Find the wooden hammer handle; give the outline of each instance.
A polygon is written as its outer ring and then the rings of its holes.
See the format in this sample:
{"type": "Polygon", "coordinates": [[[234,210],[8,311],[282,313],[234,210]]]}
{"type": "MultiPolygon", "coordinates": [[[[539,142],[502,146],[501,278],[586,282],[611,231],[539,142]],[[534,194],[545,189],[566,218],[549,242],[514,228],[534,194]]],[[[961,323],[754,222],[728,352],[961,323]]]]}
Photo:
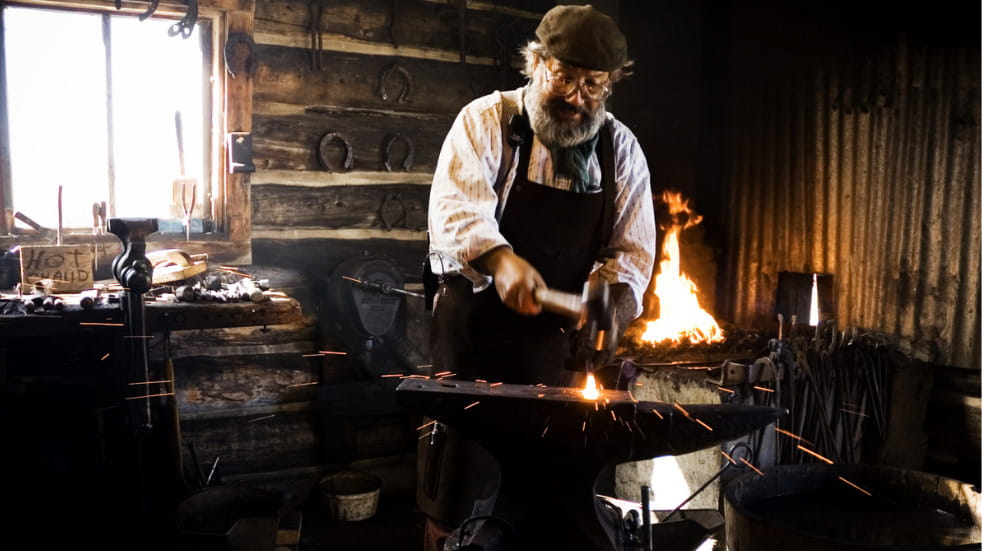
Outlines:
{"type": "Polygon", "coordinates": [[[534,291],[534,297],[542,306],[545,310],[577,320],[581,319],[584,307],[582,298],[580,295],[544,288],[536,288],[534,291]]]}

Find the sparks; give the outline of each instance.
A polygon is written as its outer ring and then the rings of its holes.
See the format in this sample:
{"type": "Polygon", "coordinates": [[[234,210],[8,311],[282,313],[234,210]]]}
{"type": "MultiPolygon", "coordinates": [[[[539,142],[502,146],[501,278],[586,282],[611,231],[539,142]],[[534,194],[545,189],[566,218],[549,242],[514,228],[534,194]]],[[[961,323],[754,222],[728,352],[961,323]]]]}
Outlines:
{"type": "Polygon", "coordinates": [[[347,352],[341,351],[318,351],[319,354],[330,355],[347,355],[347,352]]]}
{"type": "Polygon", "coordinates": [[[868,491],[853,483],[846,479],[841,476],[838,476],[838,479],[848,485],[868,496],[872,496],[871,492],[868,491]]]}
{"type": "Polygon", "coordinates": [[[288,388],[289,387],[309,386],[319,384],[315,381],[312,382],[298,383],[288,385],[288,388]]]}
{"type": "Polygon", "coordinates": [[[799,444],[797,447],[798,449],[807,453],[829,464],[834,464],[833,461],[809,449],[804,447],[799,444]]]}
{"type": "Polygon", "coordinates": [[[810,445],[814,445],[813,443],[795,434],[785,430],[775,427],[774,426],[774,430],[782,434],[786,435],[790,437],[806,443],[810,445]]]}
{"type": "Polygon", "coordinates": [[[423,429],[436,423],[435,419],[430,421],[416,428],[417,432],[418,431],[423,429]]]}
{"type": "Polygon", "coordinates": [[[708,430],[712,432],[713,430],[711,427],[702,421],[698,419],[692,419],[696,422],[708,430]]]}
{"type": "Polygon", "coordinates": [[[660,412],[656,409],[652,409],[652,412],[656,414],[659,418],[660,419],[664,419],[664,418],[660,412]]]}
{"type": "Polygon", "coordinates": [[[771,392],[772,393],[776,391],[773,389],[762,387],[754,385],[753,388],[759,390],[767,392],[771,392]]]}
{"type": "Polygon", "coordinates": [[[722,386],[718,386],[718,390],[725,392],[732,393],[736,392],[735,391],[731,389],[722,386]]]}
{"type": "Polygon", "coordinates": [[[684,414],[687,418],[690,416],[688,412],[679,404],[677,403],[673,403],[673,407],[674,407],[684,414]]]}
{"type": "Polygon", "coordinates": [[[476,401],[472,403],[465,407],[464,406],[464,410],[470,409],[471,408],[479,404],[480,402],[478,401],[476,401]]]}
{"type": "Polygon", "coordinates": [[[171,396],[175,393],[171,392],[169,393],[164,393],[154,394],[139,396],[131,397],[127,397],[126,400],[131,400],[163,396],[171,396]]]}
{"type": "Polygon", "coordinates": [[[763,476],[764,473],[743,458],[740,458],[741,463],[742,462],[753,470],[759,475],[763,476]]]}
{"type": "Polygon", "coordinates": [[[587,373],[585,385],[581,392],[585,399],[596,400],[600,395],[594,375],[591,373],[587,373]]]}
{"type": "Polygon", "coordinates": [[[728,454],[724,451],[721,450],[720,453],[732,464],[737,464],[737,462],[728,454]]]}

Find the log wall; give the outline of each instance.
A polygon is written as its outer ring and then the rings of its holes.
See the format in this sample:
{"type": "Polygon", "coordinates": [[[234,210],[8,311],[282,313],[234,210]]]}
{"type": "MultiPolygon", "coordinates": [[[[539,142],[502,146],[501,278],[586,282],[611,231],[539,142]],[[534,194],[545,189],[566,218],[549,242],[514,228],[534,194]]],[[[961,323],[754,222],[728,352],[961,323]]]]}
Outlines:
{"type": "Polygon", "coordinates": [[[522,85],[517,49],[530,38],[539,19],[555,2],[510,0],[501,2],[346,0],[313,3],[284,0],[264,0],[255,4],[252,140],[256,172],[250,176],[252,263],[258,271],[276,270],[270,282],[302,302],[305,321],[273,330],[253,328],[174,334],[174,348],[184,439],[194,439],[202,464],[221,456],[224,476],[309,490],[323,471],[393,457],[399,466],[393,485],[410,488],[414,480],[415,419],[394,404],[394,379],[379,379],[377,373],[399,365],[408,371],[427,363],[428,315],[420,298],[405,296],[401,307],[398,335],[386,336],[367,360],[363,350],[352,350],[336,330],[338,323],[350,323],[329,299],[339,280],[338,266],[355,257],[378,257],[392,262],[410,291],[421,291],[421,270],[427,246],[426,226],[429,186],[442,142],[460,108],[481,94],[522,85]],[[349,356],[304,357],[304,351],[348,351],[349,356]],[[366,360],[385,365],[365,370],[366,360]]]}

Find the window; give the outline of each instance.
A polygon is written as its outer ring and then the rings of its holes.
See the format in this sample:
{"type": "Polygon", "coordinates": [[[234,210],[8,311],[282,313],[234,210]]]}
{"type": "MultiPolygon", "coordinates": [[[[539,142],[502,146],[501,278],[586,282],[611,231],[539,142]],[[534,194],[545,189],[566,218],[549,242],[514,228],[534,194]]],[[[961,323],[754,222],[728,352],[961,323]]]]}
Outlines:
{"type": "MultiPolygon", "coordinates": [[[[251,100],[234,105],[234,98],[251,95],[251,83],[246,94],[226,84],[220,39],[231,29],[221,0],[201,2],[194,31],[187,38],[167,32],[184,14],[160,13],[142,20],[138,16],[146,9],[116,10],[113,3],[81,0],[79,6],[2,5],[3,87],[0,91],[6,122],[3,165],[0,169],[0,198],[6,211],[3,232],[24,234],[22,214],[44,228],[63,227],[63,235],[91,238],[100,221],[95,214],[103,201],[107,218],[157,218],[159,230],[150,240],[210,242],[222,239],[248,243],[248,225],[229,217],[248,212],[247,193],[235,193],[243,176],[227,172],[224,150],[226,133],[248,128],[225,128],[226,121],[250,121],[251,100]],[[185,213],[190,210],[190,240],[185,235],[185,213]]],[[[252,11],[245,17],[232,17],[251,32],[252,11]]],[[[247,250],[222,261],[247,258],[247,250]]]]}

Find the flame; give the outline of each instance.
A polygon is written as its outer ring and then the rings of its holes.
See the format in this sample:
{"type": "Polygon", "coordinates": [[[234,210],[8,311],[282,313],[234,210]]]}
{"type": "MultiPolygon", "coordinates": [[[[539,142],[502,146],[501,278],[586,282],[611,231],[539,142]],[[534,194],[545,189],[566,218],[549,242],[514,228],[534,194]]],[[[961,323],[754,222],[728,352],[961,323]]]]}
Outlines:
{"type": "Polygon", "coordinates": [[[655,279],[655,295],[659,298],[660,318],[648,322],[640,340],[653,343],[668,341],[677,344],[687,339],[691,343],[724,341],[723,332],[714,318],[699,306],[697,287],[680,269],[679,235],[683,229],[700,224],[702,217],[694,214],[679,192],[664,191],[661,198],[668,208],[672,223],[664,228],[666,232],[661,251],[662,260],[659,265],[659,272],[655,279]]]}
{"type": "Polygon", "coordinates": [[[592,400],[596,400],[599,396],[599,390],[594,376],[592,373],[588,373],[586,377],[586,382],[584,387],[581,392],[584,398],[592,400]]]}

